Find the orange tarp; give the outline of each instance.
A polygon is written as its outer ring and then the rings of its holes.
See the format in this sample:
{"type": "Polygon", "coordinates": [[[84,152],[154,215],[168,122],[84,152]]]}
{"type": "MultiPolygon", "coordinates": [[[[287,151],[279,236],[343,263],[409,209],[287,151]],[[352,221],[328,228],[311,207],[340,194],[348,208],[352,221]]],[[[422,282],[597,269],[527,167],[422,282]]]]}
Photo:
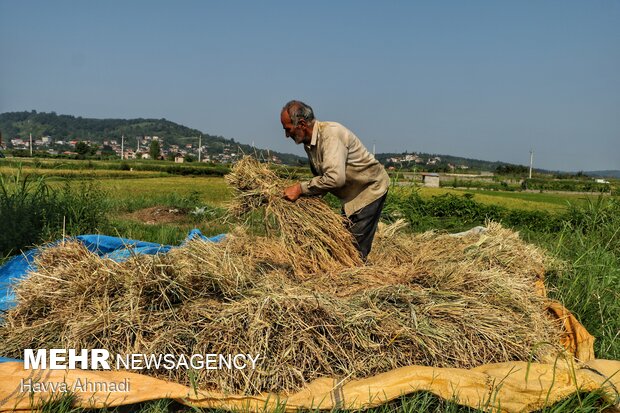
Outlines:
{"type": "Polygon", "coordinates": [[[485,365],[470,370],[419,366],[404,367],[361,380],[353,380],[343,384],[328,378],[316,380],[300,392],[290,395],[265,394],[258,396],[238,396],[192,390],[188,387],[133,373],[114,371],[48,370],[40,371],[24,370],[21,362],[0,363],[0,411],[27,411],[52,395],[50,391],[34,393],[22,392],[21,383],[30,379],[40,383],[66,383],[69,389],[78,381],[96,383],[128,383],[128,392],[95,392],[91,391],[75,392],[78,404],[83,407],[110,407],[165,398],[171,398],[191,406],[254,411],[260,411],[280,405],[291,412],[301,409],[357,409],[377,406],[406,394],[418,391],[428,391],[445,399],[453,399],[460,404],[473,407],[498,408],[505,412],[533,411],[554,403],[578,391],[590,392],[599,389],[604,391],[609,401],[617,403],[620,398],[620,361],[594,360],[579,366],[572,366],[570,362],[558,360],[555,364],[516,362],[485,365]]]}

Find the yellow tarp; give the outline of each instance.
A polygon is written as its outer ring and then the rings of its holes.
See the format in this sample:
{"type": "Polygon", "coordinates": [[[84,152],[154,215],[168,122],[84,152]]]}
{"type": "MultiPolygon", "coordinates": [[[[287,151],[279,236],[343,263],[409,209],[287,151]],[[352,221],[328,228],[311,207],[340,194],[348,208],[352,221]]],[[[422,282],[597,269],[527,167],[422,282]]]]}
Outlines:
{"type": "Polygon", "coordinates": [[[565,361],[549,364],[518,362],[484,365],[470,370],[419,366],[404,367],[366,379],[356,380],[341,384],[332,379],[320,379],[313,382],[305,389],[288,397],[269,394],[251,397],[225,395],[213,392],[194,392],[191,388],[138,374],[115,371],[102,372],[73,370],[67,371],[25,371],[21,362],[0,363],[0,411],[28,410],[51,395],[50,391],[31,394],[21,391],[22,381],[28,383],[30,378],[39,383],[66,383],[70,389],[80,379],[82,386],[88,383],[128,383],[128,392],[96,392],[90,391],[76,392],[81,407],[109,407],[165,398],[175,399],[185,404],[202,407],[264,411],[266,407],[276,407],[279,403],[292,412],[301,408],[316,409],[348,408],[355,409],[377,406],[386,402],[416,391],[428,391],[446,399],[453,399],[460,404],[475,407],[501,407],[501,411],[510,412],[532,411],[561,400],[578,391],[587,392],[602,389],[613,404],[620,401],[620,361],[593,360],[580,366],[571,366],[565,361]]]}
{"type": "Polygon", "coordinates": [[[266,409],[285,406],[286,411],[295,411],[301,408],[312,409],[358,409],[376,406],[417,391],[427,391],[445,399],[451,399],[466,406],[499,409],[505,412],[529,412],[557,402],[576,392],[604,391],[608,400],[620,407],[620,361],[594,359],[593,338],[568,310],[558,303],[550,301],[547,307],[548,313],[562,322],[564,333],[561,342],[569,353],[568,359],[562,358],[544,363],[515,362],[483,365],[473,369],[439,368],[423,366],[404,367],[368,378],[341,383],[334,379],[326,378],[316,380],[299,392],[288,395],[266,394],[258,396],[227,395],[215,392],[195,391],[189,387],[138,374],[119,371],[49,370],[24,370],[22,362],[0,363],[0,411],[28,411],[43,401],[58,395],[58,386],[54,393],[50,386],[66,382],[66,388],[74,389],[77,383],[79,390],[74,392],[81,407],[103,408],[167,398],[198,407],[233,409],[262,412],[266,409]],[[109,391],[98,390],[91,385],[104,383],[109,391]],[[33,393],[29,391],[28,384],[40,383],[33,393]]]}

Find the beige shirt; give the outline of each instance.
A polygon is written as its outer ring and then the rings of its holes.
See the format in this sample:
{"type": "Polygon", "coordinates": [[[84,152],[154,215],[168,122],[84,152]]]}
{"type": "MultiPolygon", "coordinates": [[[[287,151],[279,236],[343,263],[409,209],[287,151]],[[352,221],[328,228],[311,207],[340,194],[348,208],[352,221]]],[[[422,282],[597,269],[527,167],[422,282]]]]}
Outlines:
{"type": "Polygon", "coordinates": [[[389,177],[384,168],[353,133],[342,125],[335,122],[320,122],[315,119],[310,145],[304,145],[307,154],[315,177],[309,181],[301,183],[302,193],[306,195],[321,195],[329,191],[341,200],[346,215],[349,216],[378,199],[387,192],[389,185],[389,177]]]}

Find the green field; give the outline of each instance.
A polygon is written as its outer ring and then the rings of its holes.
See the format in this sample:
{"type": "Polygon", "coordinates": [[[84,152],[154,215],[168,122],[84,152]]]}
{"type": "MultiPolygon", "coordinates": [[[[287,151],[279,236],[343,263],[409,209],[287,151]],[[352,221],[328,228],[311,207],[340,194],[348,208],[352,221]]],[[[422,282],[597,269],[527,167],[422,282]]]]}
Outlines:
{"type": "Polygon", "coordinates": [[[471,190],[440,188],[421,188],[421,192],[422,196],[427,197],[449,193],[460,195],[467,193],[474,194],[474,199],[482,203],[488,204],[492,204],[510,208],[530,210],[538,210],[542,209],[556,211],[565,211],[569,203],[581,205],[587,203],[587,199],[595,199],[600,195],[596,194],[589,195],[564,193],[560,194],[556,193],[540,193],[524,192],[471,190]]]}
{"type": "MultiPolygon", "coordinates": [[[[404,217],[415,231],[432,228],[450,231],[465,229],[482,224],[488,211],[515,218],[513,228],[519,230],[525,239],[542,247],[564,264],[548,271],[546,283],[550,296],[563,302],[596,338],[595,351],[598,358],[620,359],[620,216],[620,199],[616,196],[522,192],[509,192],[436,188],[416,188],[393,186],[385,212],[386,221],[404,217]],[[537,227],[536,222],[554,221],[550,225],[537,227]]],[[[4,189],[3,218],[7,221],[24,222],[42,208],[25,203],[28,197],[20,189],[25,175],[35,173],[25,191],[29,193],[36,192],[40,181],[43,200],[46,192],[57,195],[56,203],[44,208],[67,208],[63,213],[87,224],[70,227],[69,234],[95,232],[167,244],[179,244],[191,228],[198,228],[206,235],[228,232],[235,223],[227,220],[225,207],[234,195],[222,177],[173,175],[162,171],[119,170],[118,163],[95,164],[93,168],[81,168],[86,164],[76,161],[75,168],[67,167],[44,168],[33,165],[22,166],[22,177],[15,179],[18,167],[0,162],[0,175],[4,189]],[[9,209],[8,204],[17,200],[22,203],[19,208],[9,209]]],[[[474,411],[423,393],[377,409],[376,413],[411,411],[456,412],[474,411]]],[[[607,405],[598,394],[573,396],[562,403],[546,408],[544,412],[602,411],[607,405]]],[[[56,216],[56,221],[48,219],[46,228],[29,245],[57,239],[62,232],[56,216]]],[[[137,407],[131,411],[167,412],[185,409],[172,402],[161,401],[137,407]]],[[[49,411],[72,411],[69,407],[56,409],[52,407],[49,411]]]]}
{"type": "MultiPolygon", "coordinates": [[[[155,242],[168,243],[181,241],[188,230],[195,226],[208,235],[214,235],[229,228],[218,221],[197,222],[193,220],[179,220],[178,222],[146,225],[130,217],[126,214],[141,209],[158,206],[190,208],[202,207],[223,208],[232,197],[233,193],[222,177],[178,176],[143,176],[149,172],[129,172],[135,174],[133,178],[128,174],[121,179],[107,177],[95,178],[99,186],[106,194],[111,210],[117,212],[112,217],[112,225],[121,235],[155,242]]],[[[510,209],[530,211],[544,211],[559,213],[565,212],[570,203],[580,205],[596,197],[591,196],[564,194],[550,194],[483,191],[472,191],[436,188],[421,188],[419,192],[422,198],[427,199],[448,193],[460,196],[467,193],[473,194],[473,200],[488,205],[495,205],[510,209]]],[[[61,185],[62,180],[54,180],[52,186],[61,185]]],[[[395,187],[391,190],[397,194],[403,189],[395,187]]]]}
{"type": "Polygon", "coordinates": [[[232,192],[225,182],[224,178],[214,177],[189,177],[172,176],[168,177],[148,178],[118,180],[105,178],[98,181],[102,189],[108,193],[110,199],[115,201],[117,208],[121,209],[134,210],[139,207],[146,207],[156,205],[169,205],[174,206],[175,199],[183,199],[192,196],[196,198],[196,202],[216,206],[222,206],[232,198],[232,192]]]}

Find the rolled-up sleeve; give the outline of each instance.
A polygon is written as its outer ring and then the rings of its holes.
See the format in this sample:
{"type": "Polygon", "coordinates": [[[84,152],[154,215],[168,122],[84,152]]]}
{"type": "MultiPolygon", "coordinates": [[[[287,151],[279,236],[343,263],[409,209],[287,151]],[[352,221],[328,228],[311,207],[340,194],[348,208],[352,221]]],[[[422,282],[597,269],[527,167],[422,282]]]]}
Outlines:
{"type": "Polygon", "coordinates": [[[320,149],[323,161],[321,165],[322,174],[306,182],[302,182],[301,186],[303,195],[316,195],[323,194],[331,190],[338,189],[345,185],[346,179],[346,165],[348,150],[338,136],[333,135],[331,136],[325,136],[322,142],[320,149]]]}

